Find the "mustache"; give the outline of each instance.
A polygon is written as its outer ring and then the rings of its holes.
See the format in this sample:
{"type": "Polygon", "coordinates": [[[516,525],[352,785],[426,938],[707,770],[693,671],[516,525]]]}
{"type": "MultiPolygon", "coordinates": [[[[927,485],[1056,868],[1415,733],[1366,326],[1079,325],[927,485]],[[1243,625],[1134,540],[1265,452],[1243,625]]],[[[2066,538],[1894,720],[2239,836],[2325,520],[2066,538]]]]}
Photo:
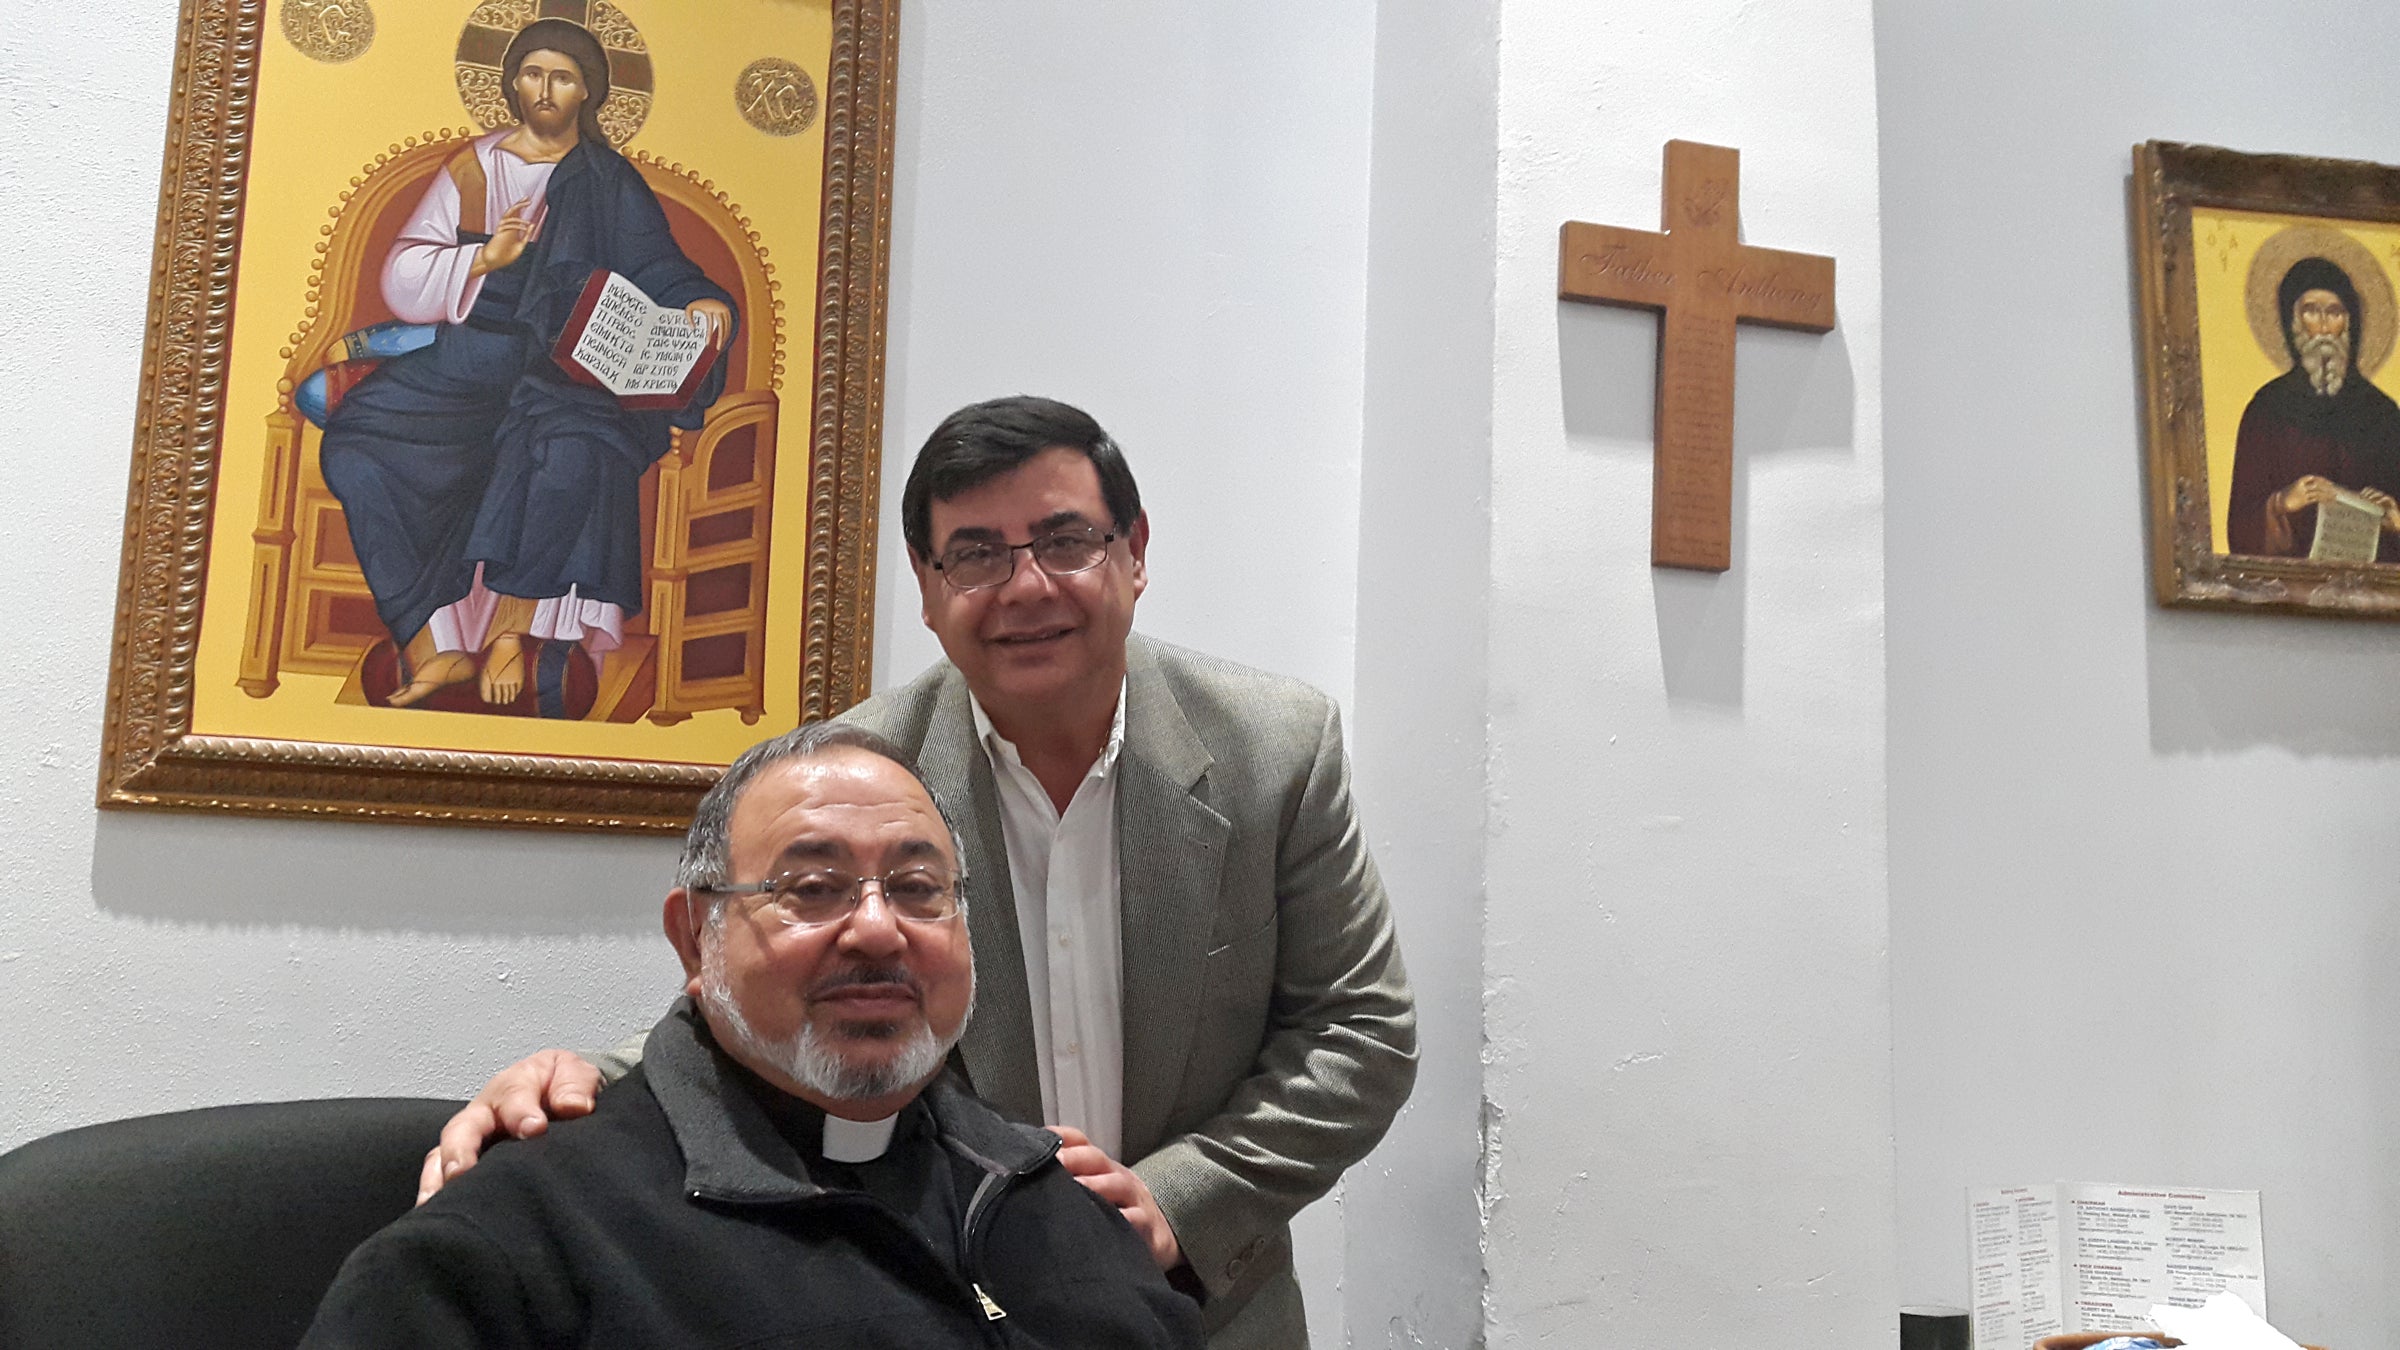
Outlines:
{"type": "Polygon", "coordinates": [[[896,985],[905,988],[913,995],[922,996],[921,986],[915,976],[902,965],[856,965],[824,975],[810,985],[806,992],[811,999],[826,997],[848,988],[884,985],[896,985]]]}

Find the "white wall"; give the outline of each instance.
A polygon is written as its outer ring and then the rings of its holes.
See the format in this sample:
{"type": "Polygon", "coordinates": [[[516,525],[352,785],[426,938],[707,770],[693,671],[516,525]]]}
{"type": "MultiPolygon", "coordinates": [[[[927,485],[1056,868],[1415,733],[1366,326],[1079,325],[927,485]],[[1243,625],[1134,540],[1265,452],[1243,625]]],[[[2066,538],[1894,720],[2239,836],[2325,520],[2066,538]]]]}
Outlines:
{"type": "Polygon", "coordinates": [[[2061,1179],[2254,1188],[2264,1192],[2271,1317],[2303,1340],[2337,1346],[2390,1344],[2399,1322],[2384,1295],[2400,1262],[2400,914],[2391,845],[2400,793],[2400,628],[2300,618],[2162,611],[2149,599],[2126,185],[2131,144],[2153,138],[2400,163],[2400,128],[2382,106],[2377,78],[2400,54],[2388,7],[2360,0],[2276,7],[1978,2],[1877,6],[1889,305],[1891,887],[1903,1295],[1965,1301],[1964,1187],[2061,1179]]]}
{"type": "Polygon", "coordinates": [[[1395,909],[1419,1014],[1420,1065],[1413,1095],[1381,1149],[1344,1180],[1344,1305],[1353,1346],[1467,1347],[1481,1330],[1482,1238],[1479,1208],[1486,740],[1496,193],[1497,0],[1384,0],[1378,8],[1366,340],[1365,457],[1360,488],[1356,697],[1350,730],[1358,801],[1395,909]]]}
{"type": "Polygon", "coordinates": [[[1885,935],[1879,264],[1873,51],[1865,0],[1759,5],[1723,0],[1594,5],[1576,0],[1503,0],[1499,47],[1499,214],[1491,533],[1489,862],[1486,931],[1488,1322],[1492,1345],[1861,1347],[1891,1342],[1894,1298],[1885,935]],[[1661,145],[1672,136],[1740,147],[1745,238],[1838,257],[1840,328],[1825,337],[1761,331],[1739,337],[1733,570],[1719,576],[1649,567],[1653,318],[1555,301],[1558,223],[1569,218],[1651,227],[1659,218],[1661,145]]]}
{"type": "Polygon", "coordinates": [[[1141,604],[1141,627],[1156,635],[1306,679],[1347,700],[1354,624],[1367,183],[1374,21],[1372,0],[1295,7],[1262,0],[1165,7],[1129,3],[909,4],[903,0],[904,65],[895,215],[879,680],[905,679],[939,655],[920,623],[898,531],[898,497],[909,458],[946,412],[975,399],[1016,392],[1048,393],[1089,409],[1124,447],[1152,510],[1151,589],[1141,604]]]}

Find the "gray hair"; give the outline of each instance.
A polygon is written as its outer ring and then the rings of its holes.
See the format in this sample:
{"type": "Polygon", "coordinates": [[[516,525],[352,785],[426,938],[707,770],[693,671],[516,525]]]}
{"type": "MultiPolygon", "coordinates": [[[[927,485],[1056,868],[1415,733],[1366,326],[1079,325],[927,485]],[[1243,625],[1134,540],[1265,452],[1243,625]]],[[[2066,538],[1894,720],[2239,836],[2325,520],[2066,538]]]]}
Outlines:
{"type": "MultiPolygon", "coordinates": [[[[730,882],[730,821],[740,795],[757,776],[780,762],[812,759],[838,749],[856,749],[889,760],[906,771],[925,792],[949,832],[961,884],[959,903],[964,914],[966,869],[963,842],[953,818],[909,755],[884,738],[863,728],[830,720],[804,725],[747,749],[738,757],[700,801],[688,830],[677,871],[677,885],[699,893],[730,882]]],[[[711,903],[711,918],[715,918],[723,898],[720,894],[711,903]]]]}

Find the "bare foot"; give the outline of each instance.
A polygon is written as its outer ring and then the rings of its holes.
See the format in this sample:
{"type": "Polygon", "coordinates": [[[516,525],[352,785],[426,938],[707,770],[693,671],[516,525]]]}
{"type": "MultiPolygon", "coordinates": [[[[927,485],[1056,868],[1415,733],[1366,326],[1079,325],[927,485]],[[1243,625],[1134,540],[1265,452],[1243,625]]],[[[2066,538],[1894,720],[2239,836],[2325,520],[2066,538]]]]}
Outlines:
{"type": "Polygon", "coordinates": [[[504,633],[492,640],[485,650],[479,688],[483,700],[489,704],[504,705],[515,701],[523,687],[525,656],[521,637],[513,633],[504,633]]]}
{"type": "Polygon", "coordinates": [[[443,688],[474,678],[477,672],[477,661],[472,653],[456,651],[440,652],[414,667],[410,682],[387,698],[387,706],[407,708],[443,688]]]}

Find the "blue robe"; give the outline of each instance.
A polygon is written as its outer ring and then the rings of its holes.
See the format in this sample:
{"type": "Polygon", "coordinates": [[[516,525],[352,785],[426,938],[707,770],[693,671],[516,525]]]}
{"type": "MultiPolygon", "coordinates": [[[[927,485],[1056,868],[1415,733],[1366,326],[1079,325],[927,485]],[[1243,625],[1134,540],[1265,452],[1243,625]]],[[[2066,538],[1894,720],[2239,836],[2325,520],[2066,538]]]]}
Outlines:
{"type": "MultiPolygon", "coordinates": [[[[641,476],[670,448],[672,428],[696,429],[725,384],[724,360],[718,360],[689,405],[674,411],[626,411],[605,391],[575,382],[550,355],[594,269],[623,274],[661,306],[680,308],[701,299],[735,302],[675,246],[662,206],[637,169],[614,150],[587,139],[563,157],[549,179],[542,233],[514,264],[488,274],[465,322],[441,327],[432,345],[389,361],[348,393],[327,419],[320,456],[324,478],[344,507],[351,539],[380,613],[396,644],[406,644],[435,611],[468,595],[480,562],[485,586],[499,594],[538,599],[577,594],[639,613],[644,593],[639,504],[641,476]]],[[[461,243],[490,237],[462,231],[461,243]]]]}

